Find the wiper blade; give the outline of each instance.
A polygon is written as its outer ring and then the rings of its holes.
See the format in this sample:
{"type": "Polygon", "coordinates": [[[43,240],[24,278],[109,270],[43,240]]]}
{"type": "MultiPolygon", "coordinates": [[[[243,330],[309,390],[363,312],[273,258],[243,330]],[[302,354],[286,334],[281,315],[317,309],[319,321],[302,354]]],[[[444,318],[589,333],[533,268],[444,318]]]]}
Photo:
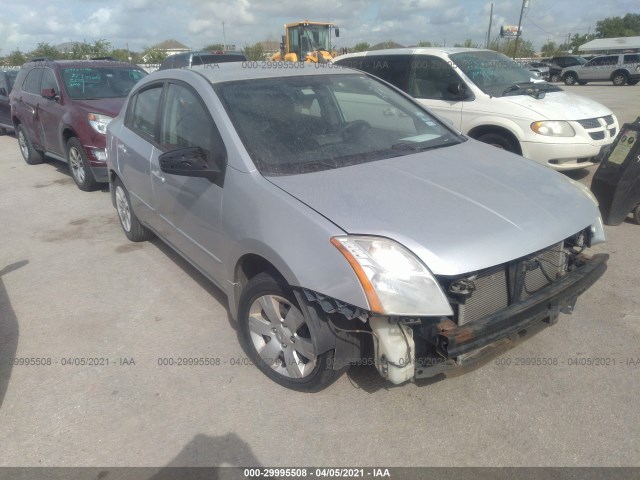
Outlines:
{"type": "MultiPolygon", "coordinates": [[[[453,144],[456,139],[452,137],[438,137],[438,138],[422,142],[401,141],[396,143],[391,146],[391,149],[396,150],[424,151],[426,150],[444,147],[453,144]]],[[[456,141],[455,143],[461,143],[456,141]]]]}
{"type": "Polygon", "coordinates": [[[507,94],[515,92],[531,87],[533,84],[533,82],[524,82],[520,83],[517,83],[512,85],[506,89],[502,92],[502,96],[509,95],[507,94]]]}

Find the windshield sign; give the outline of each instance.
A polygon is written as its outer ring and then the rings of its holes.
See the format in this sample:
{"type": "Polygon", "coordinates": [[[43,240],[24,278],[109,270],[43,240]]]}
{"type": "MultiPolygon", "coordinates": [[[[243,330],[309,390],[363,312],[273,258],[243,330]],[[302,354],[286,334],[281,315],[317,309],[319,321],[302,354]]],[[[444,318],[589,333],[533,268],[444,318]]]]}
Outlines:
{"type": "Polygon", "coordinates": [[[122,97],[126,96],[134,85],[142,78],[148,74],[139,68],[117,67],[119,68],[107,67],[89,67],[87,68],[67,68],[62,70],[62,76],[66,90],[72,99],[89,99],[112,98],[122,97]]]}

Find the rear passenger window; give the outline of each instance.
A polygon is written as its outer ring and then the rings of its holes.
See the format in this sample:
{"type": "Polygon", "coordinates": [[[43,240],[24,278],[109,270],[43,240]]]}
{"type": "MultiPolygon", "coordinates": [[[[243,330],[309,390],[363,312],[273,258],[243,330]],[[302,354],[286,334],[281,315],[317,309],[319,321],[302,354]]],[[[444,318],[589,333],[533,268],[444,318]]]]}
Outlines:
{"type": "Polygon", "coordinates": [[[143,90],[136,94],[134,99],[131,103],[130,111],[127,124],[130,128],[151,139],[155,137],[157,121],[157,116],[162,90],[162,85],[157,85],[143,90]]]}
{"type": "Polygon", "coordinates": [[[410,89],[409,93],[416,98],[428,99],[451,100],[459,99],[448,91],[448,86],[461,80],[449,63],[441,58],[425,55],[420,55],[415,57],[412,63],[413,68],[410,80],[410,89]]]}
{"type": "Polygon", "coordinates": [[[361,70],[376,76],[407,92],[408,90],[407,80],[411,67],[412,55],[393,55],[383,56],[379,55],[377,56],[368,56],[349,59],[339,63],[342,66],[354,68],[361,70]]]}
{"type": "Polygon", "coordinates": [[[627,54],[629,55],[624,55],[624,64],[628,64],[639,63],[640,61],[640,55],[638,54],[627,54]]]}
{"type": "Polygon", "coordinates": [[[54,74],[49,68],[45,68],[43,73],[40,91],[46,89],[54,89],[58,94],[60,90],[57,84],[57,82],[54,74]]]}
{"type": "Polygon", "coordinates": [[[44,68],[33,68],[28,74],[25,80],[23,90],[25,92],[31,93],[39,95],[41,94],[40,86],[44,68]]]}

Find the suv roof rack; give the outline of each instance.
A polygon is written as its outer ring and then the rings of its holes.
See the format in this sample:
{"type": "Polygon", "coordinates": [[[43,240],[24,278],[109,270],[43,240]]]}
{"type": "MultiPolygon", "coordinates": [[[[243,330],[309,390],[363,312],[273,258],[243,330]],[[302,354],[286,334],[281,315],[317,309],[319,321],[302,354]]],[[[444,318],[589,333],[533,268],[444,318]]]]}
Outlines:
{"type": "Polygon", "coordinates": [[[111,56],[103,56],[99,57],[94,57],[89,60],[102,61],[119,61],[119,60],[111,56]]]}

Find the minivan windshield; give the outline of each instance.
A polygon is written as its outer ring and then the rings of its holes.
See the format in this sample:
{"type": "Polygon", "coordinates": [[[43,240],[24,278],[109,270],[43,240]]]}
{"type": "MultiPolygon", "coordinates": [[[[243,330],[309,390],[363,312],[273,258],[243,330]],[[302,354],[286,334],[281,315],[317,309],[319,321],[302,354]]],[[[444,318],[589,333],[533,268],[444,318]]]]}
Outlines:
{"type": "MultiPolygon", "coordinates": [[[[534,80],[531,72],[503,54],[492,51],[468,51],[449,55],[450,60],[471,80],[484,92],[494,97],[499,97],[521,91],[517,87],[525,85],[532,85],[534,80]]],[[[543,85],[546,90],[561,90],[550,85],[543,83],[539,88],[543,85]]]]}
{"type": "Polygon", "coordinates": [[[66,68],[62,69],[62,76],[66,91],[74,99],[94,99],[123,97],[127,95],[135,84],[148,73],[136,67],[80,67],[66,68]]]}
{"type": "Polygon", "coordinates": [[[220,83],[214,87],[255,165],[263,175],[289,175],[343,167],[351,165],[400,156],[459,143],[464,139],[439,122],[420,106],[382,83],[363,74],[343,75],[328,75],[297,76],[248,80],[220,83]]]}

